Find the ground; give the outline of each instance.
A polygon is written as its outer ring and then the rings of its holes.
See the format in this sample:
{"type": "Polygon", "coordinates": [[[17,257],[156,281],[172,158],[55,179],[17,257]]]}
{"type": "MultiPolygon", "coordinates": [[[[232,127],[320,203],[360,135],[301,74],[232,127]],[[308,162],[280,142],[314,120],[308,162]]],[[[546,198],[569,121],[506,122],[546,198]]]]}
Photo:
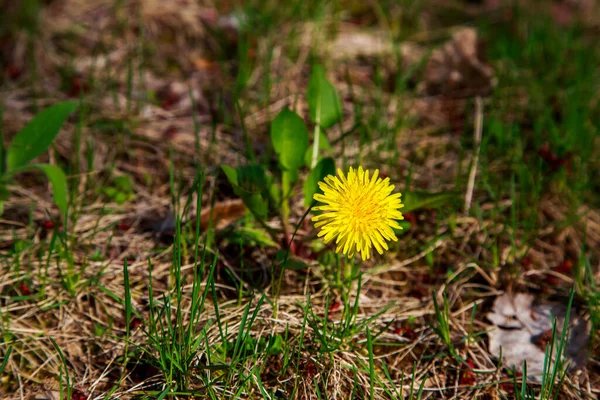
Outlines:
{"type": "Polygon", "coordinates": [[[120,399],[169,398],[254,399],[537,398],[594,399],[600,395],[600,166],[598,130],[600,126],[599,5],[595,0],[531,1],[458,0],[386,1],[288,1],[30,0],[0,3],[0,107],[4,148],[39,111],[64,100],[77,103],[51,147],[35,161],[59,166],[67,175],[68,204],[66,217],[56,204],[55,187],[35,169],[0,178],[3,212],[0,218],[1,397],[11,399],[120,399]],[[340,255],[318,238],[302,183],[312,178],[313,137],[320,137],[315,162],[329,156],[343,172],[360,165],[388,177],[405,202],[403,226],[388,251],[364,261],[340,255]],[[251,201],[287,184],[282,151],[272,140],[272,122],[286,107],[300,116],[311,141],[286,199],[266,202],[264,210],[251,201]],[[312,89],[319,86],[339,108],[329,123],[315,123],[312,89]]]}

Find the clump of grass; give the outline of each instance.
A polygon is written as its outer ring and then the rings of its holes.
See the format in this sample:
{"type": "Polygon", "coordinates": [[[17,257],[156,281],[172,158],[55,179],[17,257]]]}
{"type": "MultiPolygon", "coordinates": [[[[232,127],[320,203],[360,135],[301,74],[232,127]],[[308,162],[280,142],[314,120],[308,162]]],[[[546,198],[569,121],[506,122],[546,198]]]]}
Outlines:
{"type": "MultiPolygon", "coordinates": [[[[591,348],[590,371],[582,371],[577,385],[562,358],[568,326],[554,330],[541,385],[507,371],[491,357],[481,337],[488,326],[484,318],[491,297],[503,291],[526,291],[565,302],[572,285],[588,310],[595,330],[600,324],[598,285],[594,270],[598,256],[597,137],[600,113],[596,96],[598,53],[584,24],[557,29],[549,18],[531,18],[527,3],[501,10],[514,13],[510,19],[500,18],[500,12],[473,16],[462,2],[351,5],[320,0],[282,4],[271,1],[200,11],[195,2],[184,2],[162,15],[145,15],[158,5],[147,0],[141,14],[120,2],[106,6],[83,0],[65,14],[77,28],[66,32],[51,19],[58,5],[27,1],[5,36],[28,30],[8,52],[0,39],[0,54],[28,58],[21,78],[1,59],[2,134],[8,143],[35,111],[60,99],[78,96],[79,120],[68,120],[54,142],[38,152],[41,162],[67,172],[64,201],[51,198],[47,184],[28,172],[0,183],[4,211],[0,233],[0,330],[3,337],[0,392],[9,396],[56,390],[61,398],[89,397],[184,398],[400,398],[501,396],[521,399],[593,396],[600,384],[593,370],[599,354],[591,348]],[[338,255],[320,240],[308,220],[323,177],[359,165],[378,170],[401,189],[405,221],[393,233],[400,239],[383,255],[374,254],[362,264],[338,255]],[[443,96],[423,98],[420,88],[430,53],[468,19],[486,41],[498,85],[482,102],[443,96]],[[383,36],[397,38],[390,51],[341,59],[333,52],[336,32],[346,32],[348,38],[379,43],[383,36]],[[441,119],[407,112],[421,101],[441,102],[441,119]],[[405,40],[425,55],[407,68],[403,59],[405,40]],[[53,215],[54,202],[65,216],[62,226],[53,215]],[[484,123],[472,135],[471,115],[484,123]],[[228,214],[231,200],[246,208],[228,214]],[[94,20],[76,12],[90,6],[94,20]],[[555,270],[569,260],[572,269],[555,270]],[[93,27],[105,26],[102,36],[93,27]]],[[[7,174],[6,155],[13,146],[0,148],[0,172],[7,174]]]]}

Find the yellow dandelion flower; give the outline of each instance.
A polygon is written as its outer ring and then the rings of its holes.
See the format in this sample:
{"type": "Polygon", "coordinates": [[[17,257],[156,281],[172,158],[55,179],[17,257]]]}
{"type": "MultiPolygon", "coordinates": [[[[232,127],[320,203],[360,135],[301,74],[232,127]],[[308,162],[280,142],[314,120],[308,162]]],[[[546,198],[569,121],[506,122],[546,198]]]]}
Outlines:
{"type": "Polygon", "coordinates": [[[357,171],[351,167],[346,178],[339,168],[337,177],[330,175],[324,178],[324,182],[318,182],[323,194],[316,194],[312,197],[317,201],[326,204],[313,208],[325,213],[312,217],[315,227],[321,229],[317,236],[323,237],[326,244],[336,238],[336,252],[353,256],[355,252],[359,252],[363,260],[370,258],[372,246],[381,254],[388,249],[387,241],[398,241],[392,228],[401,229],[400,225],[395,221],[404,219],[399,209],[403,207],[400,199],[401,193],[392,194],[395,186],[389,183],[389,178],[381,179],[376,169],[370,178],[369,171],[359,167],[357,171]]]}

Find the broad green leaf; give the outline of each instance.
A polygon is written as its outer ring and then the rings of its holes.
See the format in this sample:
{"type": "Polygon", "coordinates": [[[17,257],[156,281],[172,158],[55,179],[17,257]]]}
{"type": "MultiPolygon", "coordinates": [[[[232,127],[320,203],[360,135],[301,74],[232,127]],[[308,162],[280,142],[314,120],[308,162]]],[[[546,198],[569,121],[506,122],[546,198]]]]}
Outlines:
{"type": "Polygon", "coordinates": [[[29,166],[27,169],[38,169],[44,172],[48,178],[52,186],[54,201],[61,211],[62,215],[66,215],[67,211],[67,197],[68,199],[67,181],[65,173],[59,167],[48,164],[38,164],[29,166]]]}
{"type": "Polygon", "coordinates": [[[23,166],[43,153],[48,148],[59,132],[64,122],[70,113],[74,112],[77,107],[77,102],[63,102],[54,105],[40,112],[14,137],[6,152],[6,167],[9,172],[23,166]]]}
{"type": "Polygon", "coordinates": [[[228,237],[230,240],[234,240],[241,241],[248,244],[255,245],[257,244],[261,246],[270,247],[277,247],[277,245],[264,229],[260,228],[256,228],[244,227],[242,226],[235,229],[228,237]]]}
{"type": "Polygon", "coordinates": [[[245,205],[258,217],[263,219],[267,217],[268,213],[268,204],[259,193],[254,193],[250,194],[246,194],[241,196],[242,200],[243,200],[245,205]]]}
{"type": "Polygon", "coordinates": [[[264,169],[260,166],[246,166],[235,169],[223,164],[222,168],[233,188],[235,194],[241,198],[246,206],[259,218],[265,218],[268,213],[268,201],[264,198],[268,196],[268,190],[269,184],[264,169]]]}
{"type": "Polygon", "coordinates": [[[261,192],[267,188],[268,183],[266,174],[264,169],[261,165],[245,166],[239,167],[235,169],[226,165],[222,165],[222,169],[235,190],[241,190],[248,193],[261,192]]]}
{"type": "Polygon", "coordinates": [[[276,253],[276,260],[278,264],[288,270],[299,270],[307,268],[309,266],[305,262],[289,253],[286,258],[287,250],[281,249],[276,253]]]}
{"type": "Polygon", "coordinates": [[[269,195],[272,200],[274,205],[279,206],[281,203],[281,191],[278,185],[272,184],[269,187],[269,195]]]}
{"type": "Polygon", "coordinates": [[[221,167],[223,171],[228,179],[230,183],[234,188],[238,186],[237,171],[233,168],[227,165],[222,165],[221,167]]]}
{"type": "Polygon", "coordinates": [[[248,192],[257,192],[261,193],[265,192],[269,184],[265,170],[263,166],[259,165],[251,165],[249,166],[243,166],[237,168],[237,178],[239,187],[248,192]]]}
{"type": "Polygon", "coordinates": [[[310,115],[313,122],[317,123],[325,129],[330,127],[338,121],[342,115],[342,104],[340,98],[332,84],[328,80],[326,76],[325,71],[320,65],[314,65],[309,79],[307,91],[307,100],[309,105],[310,115]]]}
{"type": "Polygon", "coordinates": [[[322,192],[318,185],[318,182],[323,180],[327,175],[335,175],[335,162],[332,158],[328,157],[323,159],[318,162],[314,169],[312,169],[308,177],[305,182],[303,187],[304,199],[304,203],[305,207],[309,207],[313,200],[313,195],[316,193],[322,193],[322,192]]]}
{"type": "Polygon", "coordinates": [[[458,195],[454,192],[450,192],[432,193],[420,191],[411,192],[403,193],[402,200],[403,198],[404,207],[400,210],[403,212],[409,212],[417,209],[428,208],[433,209],[441,207],[453,201],[458,195]]]}
{"type": "Polygon", "coordinates": [[[276,116],[271,125],[271,139],[274,149],[278,156],[280,164],[286,169],[291,170],[296,170],[302,165],[304,154],[308,146],[308,132],[302,118],[289,109],[285,108],[276,116]]]}
{"type": "MultiPolygon", "coordinates": [[[[6,182],[3,182],[1,179],[0,181],[0,201],[4,201],[8,199],[10,195],[10,193],[6,185],[6,182]]],[[[8,176],[5,178],[9,178],[8,176]]]]}
{"type": "MultiPolygon", "coordinates": [[[[319,156],[318,161],[324,157],[320,157],[322,150],[331,150],[331,146],[324,132],[320,130],[319,137],[319,156]]],[[[313,149],[310,145],[305,152],[304,159],[304,164],[310,168],[312,161],[312,155],[313,149]]]]}
{"type": "MultiPolygon", "coordinates": [[[[289,185],[291,185],[296,182],[298,181],[299,177],[297,169],[292,169],[290,170],[284,170],[282,174],[282,175],[286,180],[289,185]]],[[[288,194],[286,193],[286,195],[290,195],[288,194]]]]}

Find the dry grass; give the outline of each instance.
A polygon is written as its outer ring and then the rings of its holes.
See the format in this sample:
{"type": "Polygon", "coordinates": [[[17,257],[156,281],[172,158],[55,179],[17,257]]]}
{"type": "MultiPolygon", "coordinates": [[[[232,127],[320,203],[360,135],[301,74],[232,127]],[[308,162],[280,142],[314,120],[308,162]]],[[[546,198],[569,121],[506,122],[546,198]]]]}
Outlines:
{"type": "MultiPolygon", "coordinates": [[[[553,269],[565,260],[577,260],[587,256],[599,282],[600,214],[597,204],[581,203],[575,213],[581,217],[572,224],[573,205],[558,186],[547,188],[534,211],[541,229],[533,241],[526,226],[510,227],[508,215],[515,199],[508,196],[493,200],[476,185],[460,193],[460,211],[422,210],[415,214],[412,228],[389,253],[361,265],[362,277],[360,292],[356,281],[346,290],[331,278],[336,268],[306,257],[307,268],[284,271],[278,298],[272,263],[277,249],[249,245],[242,251],[227,241],[228,228],[239,227],[243,211],[217,167],[222,164],[237,165],[247,160],[244,129],[257,156],[267,155],[269,122],[285,105],[292,105],[300,115],[308,115],[303,96],[310,67],[311,48],[316,42],[344,103],[343,132],[353,129],[358,101],[364,116],[390,121],[408,116],[392,135],[374,133],[366,143],[341,139],[338,128],[330,132],[334,159],[381,169],[401,188],[410,174],[412,188],[455,191],[457,176],[467,177],[476,153],[460,132],[475,124],[468,100],[474,93],[460,83],[460,94],[421,86],[421,92],[382,90],[374,81],[380,57],[384,82],[415,66],[420,57],[403,66],[386,66],[387,46],[373,46],[374,54],[345,53],[342,61],[326,55],[340,43],[326,36],[328,23],[286,22],[280,29],[251,39],[252,70],[240,102],[242,119],[233,102],[235,75],[240,66],[234,54],[218,55],[213,28],[235,48],[235,32],[216,8],[191,1],[136,1],[116,10],[111,0],[61,0],[42,8],[32,59],[27,54],[30,37],[21,33],[0,49],[6,64],[22,69],[23,79],[5,80],[0,88],[3,108],[3,131],[7,140],[34,115],[34,110],[71,95],[77,97],[91,75],[96,77],[84,95],[86,111],[82,128],[73,119],[66,124],[49,155],[50,161],[72,165],[78,153],[79,170],[71,170],[73,220],[66,228],[67,246],[60,245],[48,224],[58,216],[46,183],[32,175],[23,175],[12,187],[0,225],[0,281],[3,355],[10,344],[13,350],[0,386],[3,398],[57,399],[62,362],[50,339],[63,351],[74,388],[88,398],[102,398],[114,388],[110,398],[138,398],[147,390],[160,390],[164,379],[159,370],[142,363],[135,368],[122,362],[127,340],[123,263],[127,259],[133,308],[143,319],[133,319],[129,350],[147,346],[149,262],[157,297],[173,290],[173,234],[169,214],[172,210],[169,170],[172,165],[184,188],[179,204],[185,205],[199,163],[206,172],[201,211],[192,205],[183,217],[186,228],[192,227],[197,212],[201,212],[202,232],[216,225],[214,243],[206,248],[209,260],[218,251],[214,283],[216,298],[211,292],[196,329],[207,337],[194,363],[206,365],[206,349],[218,348],[223,341],[217,320],[227,328],[226,339],[236,340],[247,303],[251,315],[264,292],[265,300],[250,331],[254,338],[286,334],[286,345],[298,360],[285,365],[283,355],[256,354],[235,367],[227,385],[220,370],[195,372],[188,388],[200,396],[208,396],[199,375],[205,373],[219,396],[231,398],[239,387],[247,385],[240,398],[264,398],[259,385],[240,382],[241,375],[261,380],[263,387],[300,399],[390,398],[390,391],[415,392],[423,384],[423,398],[500,398],[501,391],[512,399],[512,382],[488,351],[485,333],[491,323],[484,318],[495,297],[505,292],[529,291],[542,298],[565,302],[575,278],[553,269]],[[469,362],[468,367],[451,354],[439,334],[432,293],[447,295],[451,338],[458,356],[469,362]],[[370,335],[381,331],[370,355],[366,329],[335,334],[345,324],[344,295],[358,305],[355,322],[367,321],[370,335]],[[118,205],[100,191],[124,173],[132,177],[135,198],[118,205]],[[318,334],[328,313],[330,344],[342,342],[336,351],[327,351],[318,334]],[[465,192],[474,196],[467,202],[486,216],[462,212],[465,192]],[[81,274],[67,291],[64,276],[81,274]],[[263,87],[266,75],[273,82],[266,99],[263,87]]],[[[600,352],[593,348],[586,368],[566,376],[560,398],[597,398],[600,393],[600,352]]],[[[428,51],[437,41],[434,30],[426,40],[411,41],[402,53],[428,51]]],[[[183,276],[194,275],[193,247],[186,248],[182,261],[183,276]]],[[[292,224],[299,224],[304,211],[300,192],[292,202],[292,224]]],[[[500,177],[508,166],[500,160],[487,160],[486,173],[500,177]]],[[[311,227],[304,222],[298,232],[299,241],[315,238],[311,227]]],[[[184,320],[189,319],[191,283],[184,287],[184,320]]],[[[483,119],[488,111],[496,102],[483,98],[483,119]]],[[[279,219],[268,222],[283,238],[279,219]]],[[[518,120],[518,105],[507,114],[518,120]]],[[[579,309],[587,308],[582,296],[577,297],[579,309]]]]}

